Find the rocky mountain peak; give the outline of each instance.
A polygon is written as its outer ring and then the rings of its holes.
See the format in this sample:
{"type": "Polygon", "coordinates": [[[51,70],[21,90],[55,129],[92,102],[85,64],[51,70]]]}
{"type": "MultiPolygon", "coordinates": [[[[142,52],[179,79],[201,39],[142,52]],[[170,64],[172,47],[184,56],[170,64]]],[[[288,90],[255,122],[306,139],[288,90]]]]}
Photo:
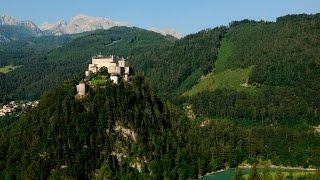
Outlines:
{"type": "Polygon", "coordinates": [[[33,30],[40,31],[40,30],[37,25],[36,25],[31,21],[24,21],[20,24],[22,24],[26,27],[33,30]]]}
{"type": "Polygon", "coordinates": [[[48,31],[54,34],[55,35],[59,35],[64,34],[62,30],[67,26],[67,22],[64,21],[64,20],[60,20],[55,23],[49,24],[51,23],[45,22],[40,26],[40,29],[43,31],[48,31]]]}
{"type": "Polygon", "coordinates": [[[38,36],[42,34],[42,31],[31,21],[24,21],[18,20],[11,16],[7,15],[4,15],[0,16],[0,25],[17,26],[21,26],[25,28],[29,31],[33,31],[31,32],[36,36],[38,36]]]}
{"type": "Polygon", "coordinates": [[[52,24],[48,23],[44,23],[41,27],[42,30],[51,32],[55,35],[68,34],[72,34],[84,32],[91,31],[99,29],[108,29],[115,26],[128,26],[128,24],[126,23],[113,21],[106,18],[100,17],[94,17],[82,14],[80,14],[71,18],[69,22],[66,22],[62,20],[52,24]]]}
{"type": "Polygon", "coordinates": [[[18,25],[19,21],[14,18],[11,16],[5,15],[1,15],[0,18],[0,25],[18,25]]]}
{"type": "Polygon", "coordinates": [[[172,28],[158,29],[153,27],[148,30],[158,33],[159,33],[165,36],[168,35],[170,35],[178,39],[180,39],[184,36],[183,35],[172,28]]]}

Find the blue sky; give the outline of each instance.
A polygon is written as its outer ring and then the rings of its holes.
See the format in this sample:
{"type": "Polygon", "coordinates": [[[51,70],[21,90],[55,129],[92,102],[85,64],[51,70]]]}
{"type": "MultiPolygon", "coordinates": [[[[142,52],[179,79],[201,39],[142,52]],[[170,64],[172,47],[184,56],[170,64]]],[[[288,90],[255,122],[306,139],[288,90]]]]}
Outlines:
{"type": "Polygon", "coordinates": [[[262,20],[275,20],[276,17],[287,14],[308,13],[316,13],[320,12],[320,0],[160,0],[81,0],[0,0],[0,14],[4,14],[11,15],[22,20],[33,20],[36,24],[40,24],[45,21],[52,22],[62,19],[67,20],[71,17],[77,14],[84,14],[94,16],[100,16],[109,18],[115,20],[128,22],[132,26],[136,26],[144,28],[156,27],[160,29],[170,27],[184,34],[193,33],[205,28],[209,28],[221,25],[225,25],[234,20],[249,19],[262,20]]]}

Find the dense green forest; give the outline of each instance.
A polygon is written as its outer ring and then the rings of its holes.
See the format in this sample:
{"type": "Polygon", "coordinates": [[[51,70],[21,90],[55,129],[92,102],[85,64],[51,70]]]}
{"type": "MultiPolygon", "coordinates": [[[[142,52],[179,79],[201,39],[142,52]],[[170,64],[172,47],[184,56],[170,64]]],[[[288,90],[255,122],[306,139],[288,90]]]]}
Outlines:
{"type": "Polygon", "coordinates": [[[0,101],[42,98],[39,106],[17,117],[5,117],[0,119],[0,179],[10,179],[26,177],[31,179],[58,178],[100,178],[105,177],[117,179],[181,179],[196,178],[200,175],[227,167],[236,167],[245,160],[251,164],[261,160],[270,160],[275,164],[289,166],[320,167],[320,137],[311,126],[320,124],[320,97],[319,93],[320,83],[320,14],[310,15],[303,14],[280,17],[274,22],[255,21],[247,20],[233,22],[229,25],[201,31],[178,40],[170,36],[165,36],[139,28],[119,27],[73,36],[45,37],[13,42],[0,46],[0,67],[9,65],[20,66],[7,74],[0,73],[0,101]],[[87,98],[80,100],[75,99],[75,86],[83,77],[83,73],[92,56],[101,53],[127,57],[137,75],[132,77],[129,83],[123,82],[117,85],[108,82],[104,88],[90,89],[87,98]],[[128,135],[124,130],[130,130],[128,135]]]}
{"type": "Polygon", "coordinates": [[[142,75],[131,77],[130,83],[121,82],[118,86],[109,82],[102,88],[90,89],[87,98],[78,100],[75,97],[75,81],[67,82],[55,89],[45,94],[37,108],[32,109],[17,120],[13,119],[7,121],[7,128],[1,129],[0,140],[0,179],[28,178],[33,179],[58,178],[78,178],[105,177],[114,179],[127,178],[134,179],[138,178],[157,179],[167,178],[172,179],[179,179],[195,178],[208,172],[227,167],[235,167],[243,161],[254,162],[258,159],[269,159],[276,164],[299,166],[320,165],[320,137],[312,131],[301,132],[279,126],[271,126],[244,128],[236,126],[230,121],[213,121],[203,128],[189,119],[169,102],[163,103],[150,88],[142,75]],[[123,127],[131,131],[128,135],[122,131],[123,127]]]}
{"type": "Polygon", "coordinates": [[[0,58],[1,56],[0,66],[11,65],[22,65],[28,61],[33,58],[34,59],[40,55],[46,54],[52,50],[62,45],[71,41],[77,37],[82,36],[80,35],[66,35],[62,36],[44,36],[36,38],[28,38],[24,40],[14,41],[4,44],[0,45],[0,58]]]}
{"type": "MultiPolygon", "coordinates": [[[[43,92],[70,78],[79,77],[80,73],[84,70],[92,55],[100,53],[107,54],[115,54],[127,57],[136,71],[143,71],[149,80],[152,87],[163,97],[177,98],[177,97],[197,84],[201,77],[209,73],[214,69],[216,73],[231,70],[244,69],[253,66],[252,71],[247,78],[248,83],[255,87],[268,86],[275,90],[277,87],[289,89],[297,93],[299,97],[306,99],[311,96],[308,103],[313,111],[320,101],[316,90],[319,85],[319,65],[317,55],[319,51],[319,42],[318,38],[319,28],[319,14],[314,15],[294,15],[278,18],[276,22],[263,22],[247,21],[233,22],[227,27],[204,30],[195,34],[189,35],[179,40],[137,28],[117,27],[104,31],[98,31],[80,37],[57,48],[53,48],[50,52],[30,54],[33,50],[22,52],[10,52],[16,45],[8,45],[9,49],[2,49],[1,60],[2,66],[12,63],[16,65],[22,65],[22,67],[6,75],[1,74],[1,92],[0,96],[2,100],[11,99],[38,99],[43,92]],[[24,59],[19,61],[14,59],[24,59]]],[[[44,39],[43,42],[50,42],[50,39],[44,39]]]]}
{"type": "MultiPolygon", "coordinates": [[[[76,39],[58,48],[52,50],[48,53],[35,53],[35,55],[25,55],[25,53],[9,53],[13,55],[21,54],[26,56],[24,61],[15,61],[11,60],[5,61],[4,66],[10,62],[16,65],[22,65],[22,67],[11,73],[6,75],[1,75],[0,80],[2,87],[1,96],[3,101],[7,99],[37,99],[45,91],[70,78],[81,77],[81,74],[91,60],[92,56],[100,53],[105,54],[115,54],[121,56],[128,57],[130,63],[136,71],[143,71],[149,79],[151,84],[162,96],[169,97],[173,97],[191,87],[195,84],[202,74],[209,72],[212,68],[212,64],[217,55],[219,41],[226,28],[218,28],[211,30],[205,30],[193,35],[188,36],[183,39],[178,41],[169,36],[165,36],[152,32],[136,28],[116,27],[106,31],[98,31],[76,39]]],[[[4,53],[9,52],[4,49],[4,53]]]]}
{"type": "MultiPolygon", "coordinates": [[[[90,61],[92,56],[100,53],[107,54],[114,54],[125,57],[136,54],[142,56],[151,49],[171,45],[174,40],[172,37],[165,37],[159,34],[152,32],[136,28],[117,27],[106,31],[96,31],[88,34],[79,35],[69,43],[70,36],[52,37],[47,37],[38,41],[39,46],[48,47],[48,42],[51,47],[60,46],[43,51],[43,49],[34,49],[25,53],[25,48],[22,48],[21,53],[15,51],[11,52],[12,48],[11,43],[5,46],[3,53],[3,58],[9,57],[5,65],[9,63],[16,65],[21,65],[21,67],[7,74],[0,74],[0,81],[1,87],[0,96],[3,101],[10,99],[39,99],[44,92],[60,84],[65,80],[78,77],[81,78],[84,71],[90,61]],[[69,42],[61,46],[60,42],[69,42]]],[[[24,46],[16,45],[22,47],[24,46]]]]}
{"type": "Polygon", "coordinates": [[[276,23],[264,22],[244,21],[231,23],[230,28],[223,38],[219,52],[221,52],[216,62],[214,72],[207,76],[208,80],[199,81],[199,85],[192,90],[197,92],[187,98],[189,103],[193,105],[195,112],[201,116],[241,119],[248,119],[263,122],[267,121],[272,123],[283,122],[293,123],[299,121],[319,124],[320,120],[319,112],[320,104],[320,96],[318,92],[320,85],[320,65],[319,61],[320,43],[319,38],[320,28],[319,24],[320,20],[320,14],[310,16],[306,15],[288,16],[278,18],[276,23]],[[227,79],[228,75],[234,78],[243,77],[244,82],[238,82],[237,86],[225,86],[233,82],[227,79]],[[217,87],[211,90],[206,87],[219,82],[220,81],[224,82],[224,87],[220,88],[218,83],[217,87]],[[234,72],[240,72],[247,69],[251,74],[241,73],[231,74],[234,72]],[[245,87],[240,83],[247,83],[245,87]],[[214,80],[209,81],[210,78],[214,80]]]}

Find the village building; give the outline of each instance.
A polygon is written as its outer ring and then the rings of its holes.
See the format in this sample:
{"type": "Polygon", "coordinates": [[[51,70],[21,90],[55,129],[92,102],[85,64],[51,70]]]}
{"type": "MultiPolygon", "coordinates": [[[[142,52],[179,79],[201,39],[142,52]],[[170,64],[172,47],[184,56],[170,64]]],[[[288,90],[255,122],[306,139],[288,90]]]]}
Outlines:
{"type": "Polygon", "coordinates": [[[17,109],[23,110],[30,107],[33,108],[37,106],[39,102],[40,101],[30,101],[25,103],[21,102],[18,103],[14,101],[12,101],[6,104],[1,107],[0,108],[0,117],[3,116],[10,115],[15,112],[17,111],[17,109]]]}

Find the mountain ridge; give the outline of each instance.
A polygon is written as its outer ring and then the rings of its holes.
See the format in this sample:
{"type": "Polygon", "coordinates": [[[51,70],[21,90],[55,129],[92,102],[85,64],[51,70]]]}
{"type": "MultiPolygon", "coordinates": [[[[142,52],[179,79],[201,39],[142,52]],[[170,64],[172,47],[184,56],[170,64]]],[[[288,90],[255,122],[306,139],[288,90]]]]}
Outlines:
{"type": "Polygon", "coordinates": [[[30,29],[38,31],[40,30],[33,22],[28,20],[26,21],[22,21],[15,18],[11,16],[7,15],[3,15],[1,16],[0,17],[0,25],[16,25],[23,26],[30,29]]]}
{"type": "Polygon", "coordinates": [[[64,20],[60,20],[55,23],[51,24],[47,22],[43,23],[40,27],[41,30],[50,32],[54,35],[69,34],[73,34],[85,32],[92,31],[100,29],[104,29],[104,30],[117,26],[128,26],[128,23],[124,22],[119,22],[115,21],[102,17],[96,17],[80,14],[77,15],[72,17],[68,23],[64,20]]]}
{"type": "MultiPolygon", "coordinates": [[[[69,21],[61,20],[53,23],[45,22],[38,26],[30,20],[19,20],[9,15],[0,15],[0,42],[9,42],[12,40],[19,40],[28,38],[33,37],[48,36],[52,35],[56,36],[63,35],[70,35],[93,31],[98,30],[105,30],[109,29],[113,27],[122,27],[120,26],[130,27],[129,23],[125,22],[116,21],[103,17],[98,17],[81,14],[71,17],[69,21]]],[[[153,31],[165,36],[169,35],[179,39],[184,36],[178,32],[171,28],[161,29],[152,28],[148,31],[153,31]]]]}
{"type": "Polygon", "coordinates": [[[1,15],[0,18],[0,43],[3,42],[9,42],[12,40],[17,40],[24,39],[30,37],[39,37],[44,35],[44,34],[36,24],[29,20],[25,21],[19,20],[11,16],[7,15],[1,15]]]}
{"type": "Polygon", "coordinates": [[[178,32],[174,29],[172,28],[158,29],[154,27],[150,28],[149,30],[154,32],[159,33],[165,36],[168,35],[172,36],[178,39],[180,39],[184,36],[182,34],[178,32]]]}

